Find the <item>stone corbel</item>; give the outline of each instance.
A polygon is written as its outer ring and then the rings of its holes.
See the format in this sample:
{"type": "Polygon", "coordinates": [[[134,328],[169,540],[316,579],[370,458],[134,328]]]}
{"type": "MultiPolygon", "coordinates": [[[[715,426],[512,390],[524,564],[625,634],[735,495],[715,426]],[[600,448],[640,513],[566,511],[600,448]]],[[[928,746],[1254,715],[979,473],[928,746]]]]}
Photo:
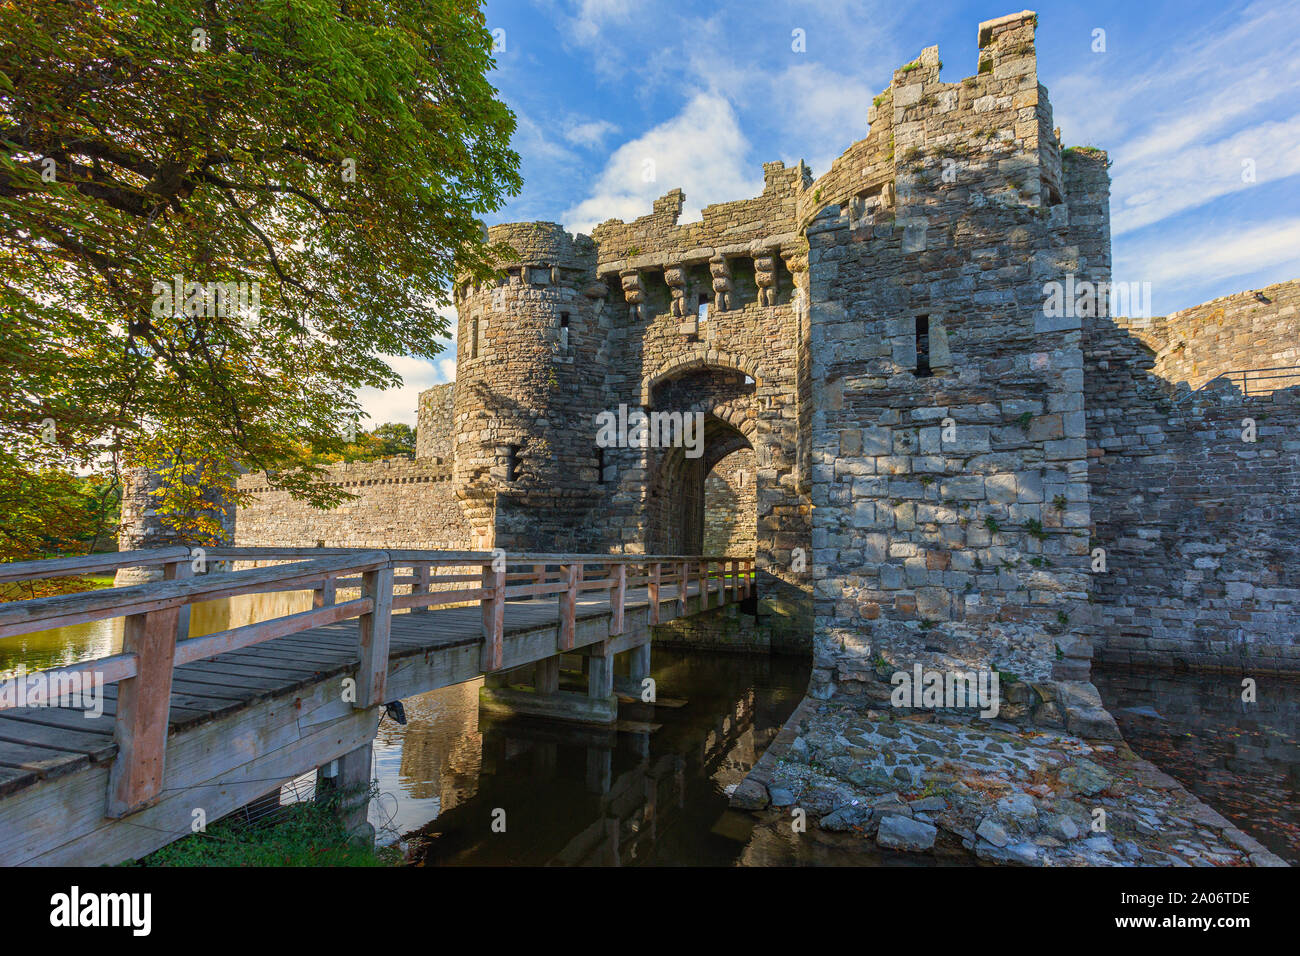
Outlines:
{"type": "Polygon", "coordinates": [[[808,301],[808,261],[806,252],[796,252],[784,253],[783,258],[786,268],[791,274],[795,290],[793,302],[796,312],[801,313],[807,311],[808,301]]]}
{"type": "Polygon", "coordinates": [[[777,292],[777,269],[776,256],[774,251],[769,250],[759,254],[754,259],[755,277],[758,288],[758,298],[760,306],[776,306],[777,292]]]}
{"type": "Polygon", "coordinates": [[[642,318],[643,307],[646,299],[646,290],[643,279],[639,271],[634,269],[620,271],[620,278],[625,298],[629,305],[629,318],[636,322],[642,318]]]}
{"type": "Polygon", "coordinates": [[[686,299],[686,288],[687,278],[686,269],[681,266],[668,266],[664,272],[664,279],[670,290],[671,296],[671,315],[678,318],[684,318],[690,313],[686,299]]]}
{"type": "Polygon", "coordinates": [[[716,311],[728,311],[731,307],[732,279],[728,260],[722,256],[716,256],[711,259],[709,264],[714,292],[714,307],[716,311]]]}

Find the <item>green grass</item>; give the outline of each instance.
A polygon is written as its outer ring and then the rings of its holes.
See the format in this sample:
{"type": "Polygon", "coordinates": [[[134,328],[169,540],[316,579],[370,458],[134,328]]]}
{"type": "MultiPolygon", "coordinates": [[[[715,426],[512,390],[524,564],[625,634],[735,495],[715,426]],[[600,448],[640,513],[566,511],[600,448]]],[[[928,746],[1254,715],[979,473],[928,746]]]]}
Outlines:
{"type": "Polygon", "coordinates": [[[206,831],[185,837],[137,861],[138,866],[157,867],[375,867],[401,865],[401,852],[393,847],[375,849],[360,842],[349,841],[347,833],[335,815],[333,802],[306,801],[286,806],[272,823],[249,823],[236,817],[228,818],[208,827],[206,831]]]}

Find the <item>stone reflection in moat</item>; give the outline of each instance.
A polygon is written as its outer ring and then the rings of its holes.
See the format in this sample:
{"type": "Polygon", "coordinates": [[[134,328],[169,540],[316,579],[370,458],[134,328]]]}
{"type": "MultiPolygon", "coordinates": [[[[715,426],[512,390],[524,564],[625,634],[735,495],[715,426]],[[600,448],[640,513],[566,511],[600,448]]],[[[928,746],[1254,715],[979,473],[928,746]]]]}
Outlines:
{"type": "Polygon", "coordinates": [[[728,808],[728,795],[751,768],[790,713],[807,681],[808,664],[795,658],[657,650],[654,670],[661,696],[656,706],[624,701],[616,728],[578,727],[535,719],[501,720],[478,713],[476,681],[406,701],[407,727],[384,720],[377,743],[380,796],[371,817],[393,837],[403,835],[412,862],[421,864],[538,865],[734,864],[753,854],[754,817],[728,808]],[[492,830],[496,810],[504,810],[505,833],[492,830]]]}
{"type": "Polygon", "coordinates": [[[1300,863],[1300,681],[1266,676],[1257,677],[1256,702],[1242,702],[1242,678],[1240,674],[1175,673],[1094,668],[1093,679],[1131,747],[1291,864],[1300,863]]]}

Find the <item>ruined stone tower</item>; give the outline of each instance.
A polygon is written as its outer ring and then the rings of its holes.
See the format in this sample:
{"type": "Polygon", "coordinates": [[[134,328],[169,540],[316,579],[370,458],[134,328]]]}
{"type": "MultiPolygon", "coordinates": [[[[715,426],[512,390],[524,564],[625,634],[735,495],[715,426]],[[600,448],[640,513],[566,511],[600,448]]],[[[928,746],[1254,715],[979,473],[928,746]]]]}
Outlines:
{"type": "Polygon", "coordinates": [[[576,241],[555,223],[532,223],[492,227],[490,241],[510,244],[519,254],[495,283],[460,283],[455,290],[458,319],[457,383],[454,394],[454,484],[472,526],[475,546],[527,550],[577,550],[592,543],[572,517],[588,512],[599,498],[599,480],[591,422],[606,403],[603,387],[609,323],[604,311],[606,289],[594,281],[595,249],[590,240],[580,235],[576,241]]]}

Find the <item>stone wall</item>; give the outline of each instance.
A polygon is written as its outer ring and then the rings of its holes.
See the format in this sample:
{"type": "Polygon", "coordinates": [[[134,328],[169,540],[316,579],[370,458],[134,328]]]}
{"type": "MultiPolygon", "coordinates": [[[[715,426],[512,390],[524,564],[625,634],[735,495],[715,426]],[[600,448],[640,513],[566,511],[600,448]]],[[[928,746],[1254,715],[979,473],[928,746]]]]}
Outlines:
{"type": "MultiPolygon", "coordinates": [[[[162,476],[142,468],[131,468],[123,470],[120,519],[117,543],[119,551],[143,550],[178,545],[206,545],[215,543],[207,539],[199,540],[180,531],[157,511],[157,494],[162,487],[162,476]]],[[[235,525],[235,508],[220,494],[210,487],[202,497],[214,508],[205,512],[205,517],[216,517],[222,529],[219,544],[227,543],[235,525]]],[[[161,579],[163,572],[161,568],[132,567],[119,569],[115,575],[115,586],[127,586],[161,579]]]]}
{"type": "Polygon", "coordinates": [[[434,386],[420,393],[418,397],[416,459],[434,459],[439,463],[450,464],[454,453],[454,382],[434,386]]]}
{"type": "MultiPolygon", "coordinates": [[[[1300,408],[1300,387],[1248,398],[1226,383],[1193,395],[1156,374],[1157,355],[1128,329],[1136,320],[1102,320],[1088,324],[1087,398],[1094,548],[1104,549],[1105,571],[1093,574],[1093,599],[1097,615],[1096,654],[1102,662],[1126,665],[1233,668],[1244,672],[1300,670],[1300,408]],[[1243,441],[1243,419],[1256,422],[1255,442],[1243,441]]],[[[1209,315],[1218,310],[1202,307],[1179,314],[1209,315]]]]}
{"type": "Polygon", "coordinates": [[[749,449],[741,449],[729,455],[716,465],[705,481],[705,501],[703,553],[715,555],[753,555],[755,546],[756,494],[756,473],[754,452],[749,449]]]}
{"type": "Polygon", "coordinates": [[[1155,352],[1151,372],[1174,384],[1185,383],[1192,389],[1199,388],[1220,374],[1256,369],[1286,369],[1266,378],[1261,376],[1248,385],[1252,395],[1300,385],[1300,281],[1293,280],[1261,289],[1241,292],[1154,319],[1121,318],[1116,321],[1155,352]]]}
{"type": "Polygon", "coordinates": [[[252,503],[238,508],[234,539],[236,546],[355,547],[462,550],[469,549],[470,527],[452,489],[450,467],[419,460],[392,459],[379,462],[342,463],[329,467],[327,482],[340,486],[357,497],[331,510],[317,509],[291,499],[286,492],[269,489],[262,473],[241,476],[239,490],[255,493],[252,503]]]}

